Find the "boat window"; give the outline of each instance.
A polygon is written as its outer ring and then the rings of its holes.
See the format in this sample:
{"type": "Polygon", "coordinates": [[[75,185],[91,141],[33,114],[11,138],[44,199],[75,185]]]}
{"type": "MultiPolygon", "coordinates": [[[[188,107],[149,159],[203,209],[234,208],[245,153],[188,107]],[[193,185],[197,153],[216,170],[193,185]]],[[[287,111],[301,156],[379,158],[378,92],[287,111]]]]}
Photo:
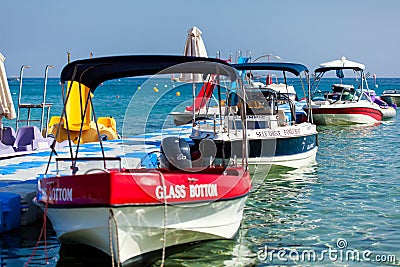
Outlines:
{"type": "Polygon", "coordinates": [[[277,110],[276,109],[277,101],[276,97],[276,93],[273,92],[268,90],[249,90],[245,93],[247,93],[247,106],[246,113],[250,115],[269,115],[276,114],[277,110]]]}

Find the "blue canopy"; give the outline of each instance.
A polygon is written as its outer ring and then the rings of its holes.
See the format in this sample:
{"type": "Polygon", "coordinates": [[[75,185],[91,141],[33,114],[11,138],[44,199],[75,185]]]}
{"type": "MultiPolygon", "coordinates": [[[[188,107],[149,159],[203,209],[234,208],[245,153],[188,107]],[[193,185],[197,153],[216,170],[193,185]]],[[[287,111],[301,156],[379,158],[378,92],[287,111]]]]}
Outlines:
{"type": "Polygon", "coordinates": [[[229,77],[233,81],[239,78],[237,71],[227,63],[221,60],[213,58],[191,57],[185,56],[163,55],[131,55],[129,56],[116,56],[96,58],[80,60],[75,61],[68,64],[63,68],[60,79],[62,84],[68,81],[76,81],[90,88],[92,92],[104,81],[121,78],[148,75],[182,73],[200,73],[205,75],[210,74],[218,74],[229,77]]]}
{"type": "Polygon", "coordinates": [[[232,64],[230,65],[238,70],[267,70],[282,71],[286,71],[291,73],[297,76],[299,76],[301,72],[308,72],[308,68],[305,66],[301,64],[296,63],[274,62],[262,62],[258,63],[250,63],[236,64],[232,64]]]}

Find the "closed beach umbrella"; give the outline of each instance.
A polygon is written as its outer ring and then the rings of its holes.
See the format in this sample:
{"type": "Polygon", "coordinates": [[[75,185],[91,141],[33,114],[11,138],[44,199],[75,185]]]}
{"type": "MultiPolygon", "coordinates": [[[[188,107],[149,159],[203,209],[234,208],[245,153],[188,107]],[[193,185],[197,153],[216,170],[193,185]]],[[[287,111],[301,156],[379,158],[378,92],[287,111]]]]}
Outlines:
{"type": "Polygon", "coordinates": [[[1,125],[1,120],[4,116],[5,117],[10,120],[15,118],[17,116],[16,115],[11,95],[9,87],[5,70],[5,66],[4,64],[5,58],[0,52],[0,127],[1,125]]]}
{"type": "MultiPolygon", "coordinates": [[[[202,32],[195,26],[188,30],[188,34],[185,45],[184,51],[184,55],[186,56],[203,57],[207,57],[207,53],[203,40],[201,36],[202,32]]],[[[182,74],[180,78],[180,81],[198,83],[203,82],[203,78],[201,74],[182,74]]]]}

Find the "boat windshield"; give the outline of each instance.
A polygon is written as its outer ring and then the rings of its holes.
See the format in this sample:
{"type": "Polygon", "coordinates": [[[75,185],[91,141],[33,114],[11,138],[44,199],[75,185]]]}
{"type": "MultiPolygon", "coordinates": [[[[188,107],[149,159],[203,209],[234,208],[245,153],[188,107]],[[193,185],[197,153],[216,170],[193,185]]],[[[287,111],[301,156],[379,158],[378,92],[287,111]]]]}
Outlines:
{"type": "Polygon", "coordinates": [[[246,113],[250,115],[273,115],[277,114],[277,94],[273,90],[248,89],[246,92],[247,102],[246,113]]]}

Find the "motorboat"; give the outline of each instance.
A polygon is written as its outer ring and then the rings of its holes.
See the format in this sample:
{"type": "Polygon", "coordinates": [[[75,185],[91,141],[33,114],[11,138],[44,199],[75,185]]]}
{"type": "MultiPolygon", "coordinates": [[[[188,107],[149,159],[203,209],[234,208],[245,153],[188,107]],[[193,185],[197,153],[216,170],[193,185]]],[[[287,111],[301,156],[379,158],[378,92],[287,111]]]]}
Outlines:
{"type": "MultiPolygon", "coordinates": [[[[217,164],[212,149],[215,145],[204,139],[197,148],[178,136],[167,136],[162,139],[158,167],[141,169],[121,167],[121,157],[107,157],[100,138],[98,146],[102,153],[102,157],[79,157],[79,141],[70,151],[70,157],[56,157],[54,166],[58,169],[52,172],[47,170],[38,180],[38,188],[36,202],[43,210],[44,216],[48,216],[61,243],[74,242],[91,246],[108,254],[115,263],[125,265],[135,263],[140,265],[155,257],[165,259],[166,249],[207,240],[234,238],[242,221],[244,205],[252,186],[246,158],[228,165],[217,164]],[[83,167],[79,167],[82,162],[88,163],[83,167]],[[66,168],[59,167],[67,164],[66,168]]],[[[226,63],[218,59],[180,56],[134,55],[136,56],[120,56],[86,59],[72,62],[65,66],[61,74],[62,87],[74,81],[90,88],[86,99],[91,102],[91,94],[105,80],[146,75],[186,73],[202,73],[223,75],[240,86],[240,75],[226,63]]],[[[243,142],[243,151],[245,151],[247,142],[243,142]]],[[[65,104],[70,99],[67,94],[65,104]]],[[[50,156],[49,165],[54,158],[50,156]]],[[[245,116],[241,122],[245,124],[245,116]]],[[[65,110],[61,116],[65,116],[65,110]]]]}
{"type": "Polygon", "coordinates": [[[374,103],[368,95],[363,92],[369,90],[366,76],[364,72],[365,66],[362,64],[348,60],[344,56],[341,59],[321,64],[315,71],[315,78],[312,85],[313,93],[311,104],[306,106],[305,109],[307,112],[311,108],[311,115],[315,124],[320,125],[335,125],[358,124],[372,124],[379,123],[382,119],[383,115],[380,106],[374,103]],[[320,88],[321,80],[325,73],[335,70],[336,76],[340,79],[340,83],[336,83],[332,85],[330,90],[324,90],[320,88]],[[352,84],[343,84],[344,71],[350,71],[356,74],[355,81],[357,83],[356,87],[352,84]]]}
{"type": "Polygon", "coordinates": [[[399,106],[400,106],[400,90],[398,89],[387,89],[389,90],[384,90],[381,96],[380,97],[381,99],[390,105],[396,104],[394,105],[399,106]]]}
{"type": "MultiPolygon", "coordinates": [[[[284,97],[290,99],[290,103],[294,103],[295,107],[295,121],[298,123],[302,122],[307,121],[307,115],[303,108],[307,102],[306,98],[298,99],[298,95],[293,85],[283,83],[278,81],[278,77],[269,73],[265,78],[265,83],[260,81],[260,79],[257,81],[248,80],[247,82],[253,87],[266,88],[270,89],[278,93],[280,97],[284,97]],[[272,79],[275,78],[275,81],[272,79]]],[[[279,107],[279,108],[285,112],[285,115],[290,117],[292,114],[291,107],[288,101],[281,101],[279,107]]]]}
{"type": "Polygon", "coordinates": [[[214,105],[210,106],[213,97],[213,93],[216,83],[214,80],[216,75],[210,75],[204,83],[202,83],[200,90],[196,96],[193,105],[187,106],[183,112],[171,112],[170,115],[173,116],[174,124],[178,126],[190,123],[194,120],[199,120],[203,119],[208,118],[209,114],[219,113],[219,107],[214,105]]]}
{"type": "MultiPolygon", "coordinates": [[[[205,138],[213,139],[217,146],[217,158],[223,161],[232,158],[241,158],[243,154],[241,150],[243,130],[246,133],[249,144],[248,159],[251,172],[257,169],[268,169],[273,165],[277,165],[296,168],[315,162],[318,145],[316,126],[308,121],[297,123],[295,113],[295,104],[291,96],[264,85],[248,82],[244,84],[245,109],[237,102],[238,97],[234,89],[228,92],[225,121],[214,117],[213,122],[198,123],[192,130],[191,138],[196,144],[205,138]],[[246,118],[246,125],[240,123],[240,111],[245,110],[246,118]],[[290,106],[289,112],[281,106],[285,105],[290,106]]],[[[308,68],[301,64],[281,62],[275,62],[257,63],[232,64],[233,67],[242,72],[260,70],[281,72],[285,78],[284,84],[287,84],[286,75],[290,73],[300,77],[303,72],[307,76],[305,84],[308,84],[305,90],[309,91],[308,75],[308,68]]]]}

